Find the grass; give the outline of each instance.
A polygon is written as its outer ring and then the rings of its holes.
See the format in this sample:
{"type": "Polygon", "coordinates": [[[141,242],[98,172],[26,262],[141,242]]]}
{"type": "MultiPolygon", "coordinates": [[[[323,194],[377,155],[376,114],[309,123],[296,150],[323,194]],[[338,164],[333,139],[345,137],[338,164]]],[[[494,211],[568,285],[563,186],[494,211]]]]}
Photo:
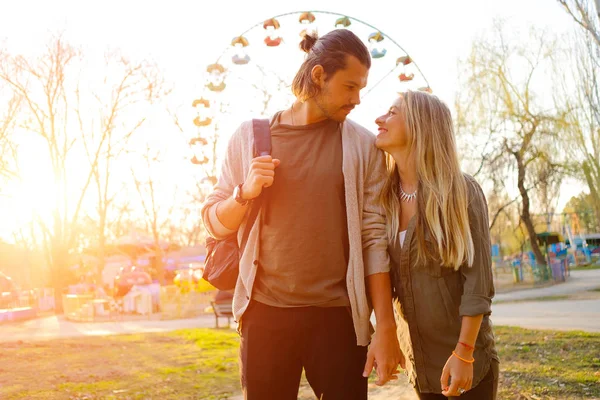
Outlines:
{"type": "MultiPolygon", "coordinates": [[[[225,399],[240,392],[237,354],[239,342],[237,334],[227,330],[192,329],[166,333],[162,333],[69,339],[27,343],[0,343],[0,399],[6,399],[196,399],[225,399]]],[[[600,333],[540,331],[509,327],[496,327],[497,344],[501,360],[501,374],[499,399],[556,399],[567,400],[600,398],[600,333]]],[[[381,393],[374,398],[392,398],[381,393]]]]}
{"type": "Polygon", "coordinates": [[[575,267],[571,267],[570,270],[578,271],[589,270],[596,270],[600,269],[600,264],[587,264],[589,265],[584,265],[575,267]]]}
{"type": "Polygon", "coordinates": [[[600,333],[542,331],[508,327],[496,327],[497,345],[501,360],[501,373],[499,399],[559,399],[563,400],[580,399],[592,399],[600,396],[600,333]]]}
{"type": "Polygon", "coordinates": [[[239,392],[238,366],[237,361],[238,335],[230,331],[199,329],[178,331],[166,334],[147,334],[83,338],[19,344],[0,344],[0,399],[6,399],[215,399],[223,399],[239,392]]]}
{"type": "Polygon", "coordinates": [[[500,300],[494,301],[494,304],[514,303],[535,302],[553,301],[570,300],[589,300],[600,299],[600,288],[594,288],[586,291],[573,293],[565,295],[559,295],[543,296],[531,298],[522,299],[514,300],[500,300]]]}
{"type": "Polygon", "coordinates": [[[496,293],[507,293],[537,288],[541,288],[553,286],[556,284],[552,281],[544,282],[529,282],[531,281],[514,283],[513,281],[507,281],[501,282],[495,281],[494,286],[495,284],[496,293]]]}
{"type": "Polygon", "coordinates": [[[553,295],[551,296],[545,296],[516,300],[504,300],[494,301],[494,304],[509,303],[533,302],[542,301],[548,301],[567,300],[571,298],[569,295],[553,295]]]}

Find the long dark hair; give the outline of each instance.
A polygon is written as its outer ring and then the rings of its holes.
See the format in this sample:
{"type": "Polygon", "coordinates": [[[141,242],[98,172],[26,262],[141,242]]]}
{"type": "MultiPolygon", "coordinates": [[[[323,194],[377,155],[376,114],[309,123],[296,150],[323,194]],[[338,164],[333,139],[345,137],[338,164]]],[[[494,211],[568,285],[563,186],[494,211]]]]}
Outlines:
{"type": "Polygon", "coordinates": [[[319,93],[319,87],[313,82],[311,74],[313,68],[317,65],[321,65],[326,75],[330,77],[339,70],[346,68],[347,55],[355,56],[365,67],[370,68],[371,64],[370,54],[364,43],[351,31],[344,29],[336,29],[319,38],[315,33],[311,34],[305,34],[300,44],[300,48],[307,53],[306,59],[301,66],[294,79],[292,85],[292,90],[294,94],[300,101],[304,101],[313,97],[319,93]]]}

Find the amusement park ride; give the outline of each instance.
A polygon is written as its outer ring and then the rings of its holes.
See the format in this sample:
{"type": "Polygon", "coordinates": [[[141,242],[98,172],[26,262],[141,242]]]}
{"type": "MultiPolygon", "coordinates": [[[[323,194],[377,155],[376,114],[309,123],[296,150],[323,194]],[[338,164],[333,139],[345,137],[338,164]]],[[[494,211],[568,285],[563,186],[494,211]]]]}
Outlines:
{"type": "Polygon", "coordinates": [[[570,213],[568,214],[563,214],[564,220],[563,228],[564,234],[569,239],[569,254],[571,254],[576,265],[583,263],[589,264],[591,261],[591,254],[584,234],[581,228],[578,214],[574,213],[570,213]],[[578,257],[578,253],[582,255],[582,257],[578,257]]]}
{"type": "MultiPolygon", "coordinates": [[[[393,39],[372,25],[352,17],[331,12],[313,11],[309,12],[294,12],[270,17],[250,27],[232,39],[230,44],[214,62],[207,66],[203,91],[191,104],[196,113],[193,123],[197,129],[196,135],[188,142],[194,154],[192,163],[201,167],[206,183],[214,184],[216,180],[216,160],[219,146],[228,139],[219,132],[233,132],[237,124],[245,120],[274,114],[278,110],[289,107],[294,100],[290,87],[294,75],[303,60],[304,54],[298,45],[303,34],[314,32],[321,36],[334,29],[349,29],[364,41],[371,53],[372,65],[369,74],[369,84],[361,93],[362,104],[368,97],[370,102],[385,101],[379,109],[387,109],[390,100],[399,92],[410,89],[431,92],[429,83],[411,55],[393,39]]],[[[360,123],[360,109],[352,114],[360,123]]]]}
{"type": "Polygon", "coordinates": [[[549,213],[544,215],[547,220],[547,233],[538,235],[541,240],[546,242],[547,248],[549,252],[560,259],[568,259],[567,262],[574,265],[588,264],[592,262],[591,253],[585,233],[581,226],[578,213],[549,213]]]}

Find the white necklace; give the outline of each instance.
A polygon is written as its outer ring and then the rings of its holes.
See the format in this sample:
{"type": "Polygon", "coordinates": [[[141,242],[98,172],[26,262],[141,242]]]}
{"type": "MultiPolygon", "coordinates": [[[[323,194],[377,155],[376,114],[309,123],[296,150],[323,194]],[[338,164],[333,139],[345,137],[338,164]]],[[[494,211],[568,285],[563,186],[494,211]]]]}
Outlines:
{"type": "Polygon", "coordinates": [[[409,202],[415,199],[416,199],[417,191],[416,189],[413,193],[408,194],[403,190],[401,182],[399,182],[399,186],[400,194],[401,201],[405,202],[409,202]]]}

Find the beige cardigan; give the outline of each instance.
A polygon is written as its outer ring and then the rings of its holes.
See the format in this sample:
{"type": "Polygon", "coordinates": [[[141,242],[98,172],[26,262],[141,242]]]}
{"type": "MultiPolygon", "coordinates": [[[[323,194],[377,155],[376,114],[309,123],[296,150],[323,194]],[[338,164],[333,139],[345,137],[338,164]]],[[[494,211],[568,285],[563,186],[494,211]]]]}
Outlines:
{"type": "MultiPolygon", "coordinates": [[[[384,154],[375,147],[375,136],[357,123],[347,120],[342,128],[343,168],[349,237],[349,262],[346,281],[358,345],[365,346],[370,342],[371,331],[370,316],[372,309],[367,298],[365,276],[389,271],[389,256],[387,250],[386,223],[384,213],[378,202],[378,196],[382,188],[386,174],[384,154]]],[[[253,155],[253,141],[252,120],[242,124],[231,137],[218,181],[202,206],[201,212],[203,221],[209,234],[218,240],[237,232],[228,229],[218,220],[216,213],[216,204],[232,196],[233,188],[245,180],[253,155]]],[[[247,245],[240,258],[240,272],[234,294],[233,305],[234,316],[238,322],[249,304],[255,278],[259,256],[259,224],[255,223],[250,232],[247,245]]],[[[239,242],[246,223],[244,219],[237,233],[239,242]]]]}

